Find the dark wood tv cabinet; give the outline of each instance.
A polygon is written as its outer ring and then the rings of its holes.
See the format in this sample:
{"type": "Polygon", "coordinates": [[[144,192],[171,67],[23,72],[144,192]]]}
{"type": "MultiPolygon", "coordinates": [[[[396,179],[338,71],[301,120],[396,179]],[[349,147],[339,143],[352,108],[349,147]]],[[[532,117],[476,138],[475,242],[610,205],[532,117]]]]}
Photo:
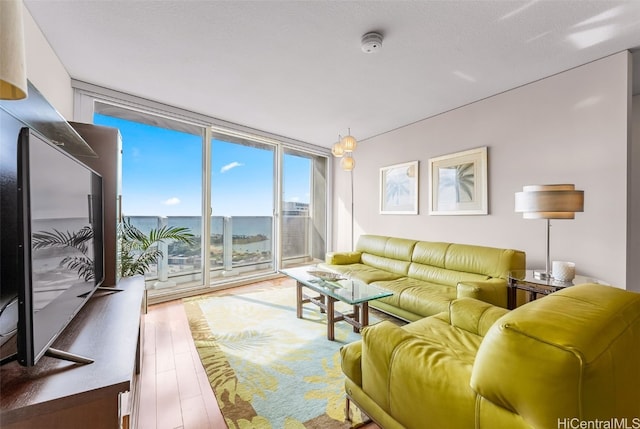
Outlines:
{"type": "Polygon", "coordinates": [[[61,428],[130,428],[135,426],[138,400],[136,387],[141,361],[144,281],[142,276],[121,279],[118,285],[122,292],[98,290],[71,322],[52,346],[58,349],[94,359],[94,363],[83,365],[44,356],[33,368],[22,367],[16,361],[0,366],[0,427],[4,429],[61,428]]]}

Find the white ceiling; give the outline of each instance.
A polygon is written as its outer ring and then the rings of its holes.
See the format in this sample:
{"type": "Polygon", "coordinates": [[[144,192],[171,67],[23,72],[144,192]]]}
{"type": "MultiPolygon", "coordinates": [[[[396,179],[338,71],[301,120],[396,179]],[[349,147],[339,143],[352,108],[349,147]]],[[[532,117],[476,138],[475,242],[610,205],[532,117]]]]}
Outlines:
{"type": "Polygon", "coordinates": [[[580,0],[508,1],[504,0],[380,1],[203,1],[23,0],[72,78],[306,142],[328,147],[350,128],[359,141],[379,134],[624,50],[640,47],[640,1],[580,0]],[[385,35],[381,51],[375,54],[363,54],[360,45],[362,34],[375,30],[385,35]]]}

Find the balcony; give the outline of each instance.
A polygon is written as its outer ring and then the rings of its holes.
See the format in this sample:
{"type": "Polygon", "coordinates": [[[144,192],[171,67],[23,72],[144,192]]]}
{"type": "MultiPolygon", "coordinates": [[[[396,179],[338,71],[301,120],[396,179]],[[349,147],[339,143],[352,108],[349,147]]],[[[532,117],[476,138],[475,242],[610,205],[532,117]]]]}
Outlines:
{"type": "MultiPolygon", "coordinates": [[[[228,217],[216,216],[211,218],[208,256],[209,260],[209,276],[211,285],[226,282],[238,277],[276,272],[274,259],[275,245],[273,238],[273,216],[240,216],[228,217]]],[[[146,234],[151,230],[167,226],[188,228],[195,237],[192,244],[188,245],[181,243],[168,243],[160,245],[163,255],[156,265],[152,265],[145,276],[148,289],[159,289],[182,286],[192,286],[203,282],[202,218],[198,216],[174,216],[170,217],[148,216],[129,216],[126,220],[146,234]]],[[[282,265],[287,266],[312,261],[309,243],[310,217],[306,214],[283,215],[281,237],[282,265]]]]}

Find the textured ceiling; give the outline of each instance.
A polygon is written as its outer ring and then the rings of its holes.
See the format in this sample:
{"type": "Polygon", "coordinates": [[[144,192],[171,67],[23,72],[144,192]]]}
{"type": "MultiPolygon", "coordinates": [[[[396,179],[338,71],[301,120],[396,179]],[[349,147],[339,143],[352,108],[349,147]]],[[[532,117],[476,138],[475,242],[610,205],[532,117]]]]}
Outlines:
{"type": "Polygon", "coordinates": [[[640,1],[591,1],[585,0],[497,1],[167,1],[23,0],[72,78],[73,78],[313,144],[329,146],[349,128],[359,141],[626,49],[640,48],[640,1]],[[362,34],[375,30],[385,35],[381,51],[375,54],[364,54],[359,47],[362,34]]]}

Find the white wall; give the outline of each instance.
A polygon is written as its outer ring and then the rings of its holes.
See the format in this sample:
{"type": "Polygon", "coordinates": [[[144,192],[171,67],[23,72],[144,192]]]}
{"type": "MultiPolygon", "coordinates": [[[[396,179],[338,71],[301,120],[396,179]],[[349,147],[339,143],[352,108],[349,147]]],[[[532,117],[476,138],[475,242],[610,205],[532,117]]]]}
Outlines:
{"type": "MultiPolygon", "coordinates": [[[[594,62],[361,142],[355,154],[356,166],[354,171],[355,235],[370,233],[437,241],[445,241],[521,249],[527,253],[528,268],[545,267],[545,220],[526,220],[514,211],[514,194],[529,184],[572,183],[585,192],[585,210],[573,220],[552,220],[551,259],[574,261],[580,274],[593,276],[620,287],[625,287],[626,277],[627,167],[629,53],[625,51],[594,62]],[[489,216],[428,216],[428,158],[488,145],[489,216]],[[379,167],[413,160],[420,160],[419,215],[379,215],[379,167]]],[[[350,250],[350,197],[349,174],[341,170],[336,162],[334,213],[334,250],[350,250]]]]}
{"type": "Polygon", "coordinates": [[[24,7],[23,12],[26,54],[26,66],[28,79],[57,111],[67,120],[71,120],[73,113],[73,91],[71,87],[71,78],[37,25],[26,7],[24,7]]]}

